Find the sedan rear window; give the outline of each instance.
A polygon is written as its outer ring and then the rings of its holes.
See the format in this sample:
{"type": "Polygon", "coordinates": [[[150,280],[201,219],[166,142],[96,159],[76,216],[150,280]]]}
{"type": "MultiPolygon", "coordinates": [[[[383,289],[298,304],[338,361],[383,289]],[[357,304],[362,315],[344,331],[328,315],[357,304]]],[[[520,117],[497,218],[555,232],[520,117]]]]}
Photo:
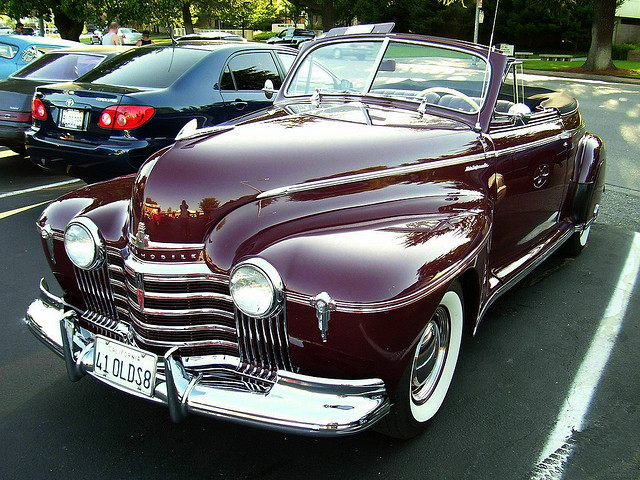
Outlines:
{"type": "Polygon", "coordinates": [[[148,88],[165,88],[172,84],[189,69],[210,53],[210,51],[197,49],[175,48],[146,49],[134,49],[126,52],[111,60],[105,62],[78,80],[78,81],[108,84],[127,87],[148,88]]]}

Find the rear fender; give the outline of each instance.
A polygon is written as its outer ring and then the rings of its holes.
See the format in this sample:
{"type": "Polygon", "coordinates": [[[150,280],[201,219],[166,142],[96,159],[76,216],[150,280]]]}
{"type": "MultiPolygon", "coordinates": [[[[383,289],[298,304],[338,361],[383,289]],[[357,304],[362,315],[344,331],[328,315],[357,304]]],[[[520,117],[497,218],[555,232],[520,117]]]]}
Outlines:
{"type": "Polygon", "coordinates": [[[599,205],[604,188],[606,165],[606,152],[603,141],[597,136],[587,133],[579,142],[576,154],[576,166],[572,178],[574,189],[572,204],[571,217],[576,225],[582,225],[594,220],[597,213],[597,205],[599,205]]]}

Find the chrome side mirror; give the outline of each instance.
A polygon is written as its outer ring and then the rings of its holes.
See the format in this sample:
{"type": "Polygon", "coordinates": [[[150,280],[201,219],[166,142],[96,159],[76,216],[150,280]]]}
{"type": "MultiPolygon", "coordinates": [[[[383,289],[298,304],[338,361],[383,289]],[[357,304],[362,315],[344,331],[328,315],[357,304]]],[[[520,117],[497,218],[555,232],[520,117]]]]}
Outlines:
{"type": "Polygon", "coordinates": [[[271,99],[273,95],[278,93],[278,90],[274,88],[274,85],[272,80],[271,79],[267,79],[262,90],[264,92],[267,99],[271,99]]]}
{"type": "Polygon", "coordinates": [[[522,103],[517,103],[510,107],[508,111],[508,115],[512,116],[519,120],[523,123],[527,123],[532,115],[532,111],[526,104],[522,103]]]}

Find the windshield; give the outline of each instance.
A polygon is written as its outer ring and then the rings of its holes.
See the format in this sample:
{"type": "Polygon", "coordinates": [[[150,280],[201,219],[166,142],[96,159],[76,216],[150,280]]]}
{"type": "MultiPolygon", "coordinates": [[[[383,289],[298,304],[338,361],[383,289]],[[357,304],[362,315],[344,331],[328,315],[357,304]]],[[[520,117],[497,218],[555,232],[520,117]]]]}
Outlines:
{"type": "Polygon", "coordinates": [[[287,96],[310,95],[317,91],[326,94],[352,93],[364,95],[373,94],[408,99],[466,113],[477,113],[482,106],[484,85],[487,65],[484,59],[471,53],[435,45],[390,41],[383,55],[380,54],[386,42],[368,40],[324,44],[311,51],[297,69],[286,91],[287,96]]]}

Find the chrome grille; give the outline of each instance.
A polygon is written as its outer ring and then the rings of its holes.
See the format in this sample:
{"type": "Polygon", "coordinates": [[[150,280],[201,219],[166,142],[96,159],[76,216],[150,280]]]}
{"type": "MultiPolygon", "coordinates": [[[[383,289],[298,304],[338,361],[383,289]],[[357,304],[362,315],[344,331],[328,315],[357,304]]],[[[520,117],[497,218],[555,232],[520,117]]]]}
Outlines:
{"type": "Polygon", "coordinates": [[[179,354],[185,357],[206,357],[237,358],[237,368],[210,368],[205,381],[224,384],[229,388],[249,388],[260,391],[269,387],[274,380],[278,369],[293,371],[290,356],[285,313],[265,319],[254,319],[235,311],[228,287],[228,276],[212,273],[204,263],[176,264],[140,262],[123,250],[108,246],[106,264],[94,271],[74,270],[87,310],[82,316],[83,325],[90,330],[119,340],[132,342],[142,348],[162,355],[171,347],[180,346],[179,354]]]}

